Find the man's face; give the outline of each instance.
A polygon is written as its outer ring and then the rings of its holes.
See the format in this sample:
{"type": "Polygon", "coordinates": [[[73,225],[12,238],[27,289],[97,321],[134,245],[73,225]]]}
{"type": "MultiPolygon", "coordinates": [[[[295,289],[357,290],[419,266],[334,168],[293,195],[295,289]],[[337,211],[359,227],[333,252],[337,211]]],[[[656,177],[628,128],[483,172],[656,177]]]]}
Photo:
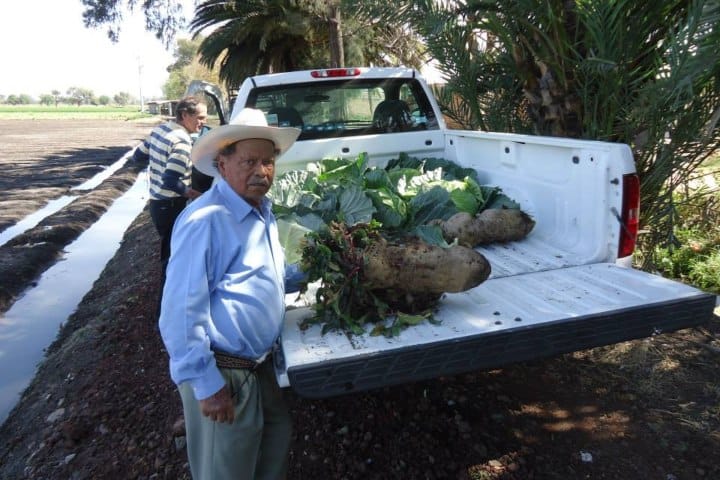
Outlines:
{"type": "Polygon", "coordinates": [[[275,171],[275,146],[271,141],[263,139],[250,139],[237,142],[234,153],[230,155],[218,155],[218,169],[222,176],[239,196],[243,197],[249,203],[255,207],[259,207],[260,203],[272,184],[275,171]]]}
{"type": "Polygon", "coordinates": [[[207,106],[204,104],[198,103],[196,109],[197,111],[194,115],[187,112],[182,112],[182,121],[180,122],[189,133],[198,133],[206,123],[207,119],[207,106]]]}

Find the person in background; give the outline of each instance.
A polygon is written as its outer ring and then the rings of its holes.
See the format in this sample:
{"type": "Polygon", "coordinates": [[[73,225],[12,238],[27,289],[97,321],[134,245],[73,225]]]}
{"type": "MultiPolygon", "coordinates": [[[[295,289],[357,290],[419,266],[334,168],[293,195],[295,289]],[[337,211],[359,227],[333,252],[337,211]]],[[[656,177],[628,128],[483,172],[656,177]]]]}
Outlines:
{"type": "Polygon", "coordinates": [[[192,140],[190,135],[201,131],[207,119],[207,105],[195,97],[185,97],[178,102],[175,113],[175,118],[154,128],[144,142],[138,146],[133,155],[133,160],[140,162],[149,162],[150,199],[149,208],[151,219],[160,237],[160,256],[163,278],[170,253],[171,234],[174,222],[189,200],[197,197],[202,193],[190,187],[191,169],[190,153],[192,146],[192,140]]]}
{"type": "Polygon", "coordinates": [[[190,469],[194,480],[272,480],[285,478],[291,431],[290,415],[274,374],[272,351],[281,331],[285,310],[285,294],[298,291],[305,276],[295,265],[286,265],[270,200],[265,197],[274,180],[276,159],[294,143],[300,133],[300,129],[269,127],[262,111],[247,108],[241,111],[229,124],[216,127],[198,139],[192,150],[192,162],[202,173],[215,177],[212,187],[183,211],[175,224],[159,323],[160,332],[169,357],[170,376],[178,386],[183,406],[190,469]]]}

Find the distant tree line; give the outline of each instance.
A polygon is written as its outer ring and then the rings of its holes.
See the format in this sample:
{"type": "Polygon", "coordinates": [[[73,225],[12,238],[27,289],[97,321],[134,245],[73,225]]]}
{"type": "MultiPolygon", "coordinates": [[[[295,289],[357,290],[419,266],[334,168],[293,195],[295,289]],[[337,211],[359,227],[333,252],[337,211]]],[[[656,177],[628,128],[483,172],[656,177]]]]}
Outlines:
{"type": "Polygon", "coordinates": [[[25,105],[32,104],[53,105],[57,107],[59,104],[80,105],[101,105],[103,106],[113,104],[122,106],[130,104],[135,104],[139,101],[128,92],[120,92],[111,97],[107,95],[96,96],[92,89],[80,87],[70,87],[64,94],[58,90],[53,90],[49,93],[41,94],[38,100],[27,94],[11,94],[7,96],[0,94],[0,104],[11,105],[25,105]]]}

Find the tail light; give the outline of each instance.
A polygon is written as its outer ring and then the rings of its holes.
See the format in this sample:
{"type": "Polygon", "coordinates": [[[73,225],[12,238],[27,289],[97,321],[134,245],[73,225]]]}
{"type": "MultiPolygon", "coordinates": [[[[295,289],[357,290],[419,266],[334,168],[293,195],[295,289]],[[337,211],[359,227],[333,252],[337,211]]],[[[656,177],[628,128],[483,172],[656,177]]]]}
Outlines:
{"type": "Polygon", "coordinates": [[[347,77],[358,76],[361,73],[359,68],[337,68],[335,69],[329,69],[317,70],[311,71],[311,76],[314,78],[347,77]]]}
{"type": "Polygon", "coordinates": [[[639,226],[640,186],[639,177],[635,174],[628,174],[623,176],[623,193],[621,217],[620,236],[618,254],[619,258],[626,257],[632,254],[635,248],[639,226]]]}

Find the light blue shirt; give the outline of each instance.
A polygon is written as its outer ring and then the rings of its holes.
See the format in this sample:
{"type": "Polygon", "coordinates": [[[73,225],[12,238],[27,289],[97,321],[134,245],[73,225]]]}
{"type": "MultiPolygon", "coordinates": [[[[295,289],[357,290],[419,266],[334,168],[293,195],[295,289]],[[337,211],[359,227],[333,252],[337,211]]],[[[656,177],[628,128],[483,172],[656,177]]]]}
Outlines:
{"type": "Polygon", "coordinates": [[[303,275],[295,268],[288,268],[287,284],[284,254],[279,240],[276,222],[269,199],[264,199],[259,210],[254,208],[235,192],[225,180],[220,179],[208,191],[188,205],[176,221],[172,234],[171,255],[168,266],[159,322],[160,332],[170,357],[170,373],[174,383],[190,382],[197,400],[204,399],[219,391],[225,383],[215,363],[212,349],[256,360],[269,351],[280,334],[285,311],[284,298],[287,285],[288,292],[297,291],[303,275]]]}

